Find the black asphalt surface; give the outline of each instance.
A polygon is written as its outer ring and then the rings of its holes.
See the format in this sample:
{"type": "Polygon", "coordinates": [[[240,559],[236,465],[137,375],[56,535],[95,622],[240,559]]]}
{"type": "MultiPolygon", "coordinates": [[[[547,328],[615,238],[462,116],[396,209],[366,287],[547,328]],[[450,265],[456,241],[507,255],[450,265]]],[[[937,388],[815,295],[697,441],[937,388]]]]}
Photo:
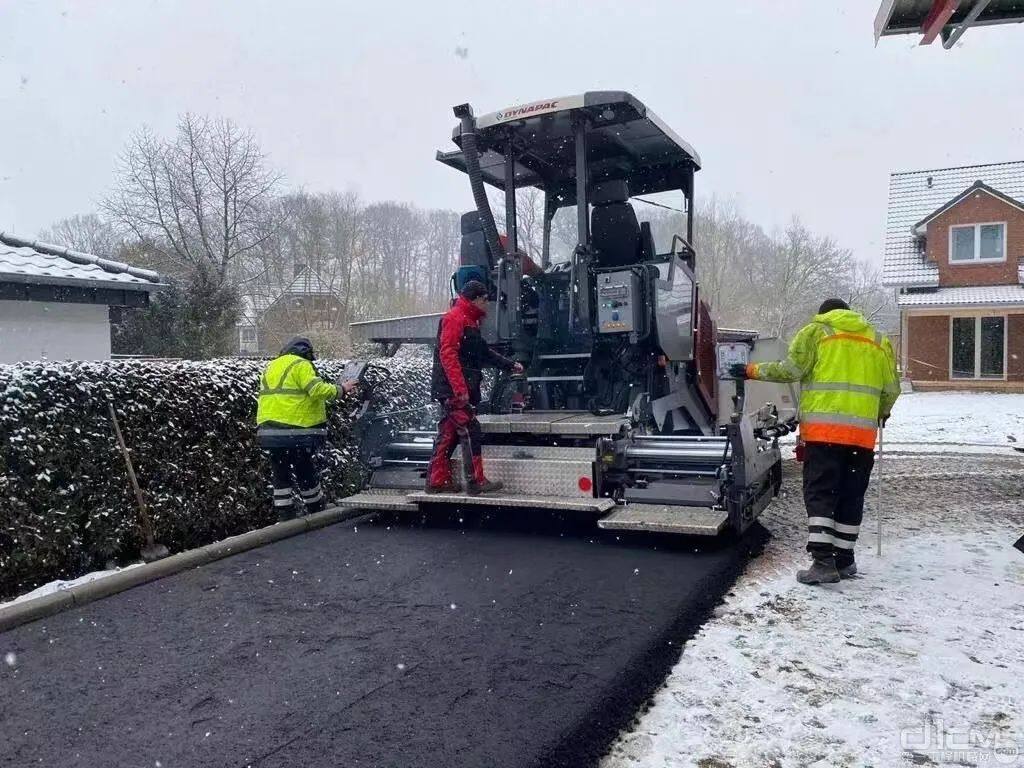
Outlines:
{"type": "Polygon", "coordinates": [[[740,542],[709,546],[702,541],[620,536],[515,511],[495,525],[479,518],[422,525],[419,521],[389,520],[338,525],[276,543],[113,596],[0,635],[0,749],[0,766],[176,767],[189,766],[411,767],[592,766],[677,662],[682,644],[707,616],[767,534],[758,526],[740,542]]]}

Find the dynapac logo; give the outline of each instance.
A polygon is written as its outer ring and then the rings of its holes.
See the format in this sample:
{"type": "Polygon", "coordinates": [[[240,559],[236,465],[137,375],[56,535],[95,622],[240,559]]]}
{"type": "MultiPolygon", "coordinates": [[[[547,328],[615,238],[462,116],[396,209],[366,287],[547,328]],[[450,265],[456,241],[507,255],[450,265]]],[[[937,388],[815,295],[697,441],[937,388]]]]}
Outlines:
{"type": "Polygon", "coordinates": [[[508,109],[504,111],[500,111],[496,113],[496,120],[506,120],[526,116],[540,112],[553,110],[557,108],[558,101],[546,101],[508,109]]]}

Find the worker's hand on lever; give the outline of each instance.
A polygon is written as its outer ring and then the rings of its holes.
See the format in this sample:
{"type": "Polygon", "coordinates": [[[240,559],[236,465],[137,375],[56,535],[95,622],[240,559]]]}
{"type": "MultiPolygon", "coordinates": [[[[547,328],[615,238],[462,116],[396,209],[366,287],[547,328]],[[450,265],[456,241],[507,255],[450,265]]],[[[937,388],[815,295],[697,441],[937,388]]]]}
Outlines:
{"type": "Polygon", "coordinates": [[[519,362],[515,362],[511,370],[512,374],[517,375],[523,374],[525,370],[523,364],[519,362]]]}
{"type": "Polygon", "coordinates": [[[358,380],[352,379],[350,380],[342,381],[340,384],[341,389],[345,394],[349,394],[357,389],[360,385],[358,380]]]}
{"type": "Polygon", "coordinates": [[[891,414],[884,414],[879,417],[879,425],[884,428],[891,414]]]}
{"type": "Polygon", "coordinates": [[[748,378],[746,365],[742,363],[735,363],[729,366],[729,374],[732,379],[744,380],[748,378]]]}

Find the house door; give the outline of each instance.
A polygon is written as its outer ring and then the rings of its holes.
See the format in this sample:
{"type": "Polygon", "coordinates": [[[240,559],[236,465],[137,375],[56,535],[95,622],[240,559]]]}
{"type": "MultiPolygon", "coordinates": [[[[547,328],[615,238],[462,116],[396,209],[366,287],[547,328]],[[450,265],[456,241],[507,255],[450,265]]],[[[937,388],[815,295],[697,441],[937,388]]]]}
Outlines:
{"type": "Polygon", "coordinates": [[[951,322],[951,379],[1004,379],[1006,371],[1006,316],[973,317],[952,317],[951,322]]]}

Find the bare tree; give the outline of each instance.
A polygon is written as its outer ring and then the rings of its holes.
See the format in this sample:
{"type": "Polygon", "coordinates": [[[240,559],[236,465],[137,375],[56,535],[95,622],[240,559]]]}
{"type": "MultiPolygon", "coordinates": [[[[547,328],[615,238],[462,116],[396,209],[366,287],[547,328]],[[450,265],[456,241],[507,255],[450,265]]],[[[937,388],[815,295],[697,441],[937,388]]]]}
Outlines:
{"type": "Polygon", "coordinates": [[[226,119],[213,119],[186,114],[180,120],[174,137],[163,141],[144,128],[133,137],[121,158],[115,190],[103,204],[104,211],[122,227],[187,275],[200,271],[210,273],[218,284],[227,281],[231,264],[263,243],[270,236],[263,211],[281,176],[269,169],[253,135],[226,119]]]}
{"type": "Polygon", "coordinates": [[[78,215],[63,219],[39,233],[39,240],[107,258],[115,258],[124,244],[123,239],[112,225],[95,213],[78,215]]]}

